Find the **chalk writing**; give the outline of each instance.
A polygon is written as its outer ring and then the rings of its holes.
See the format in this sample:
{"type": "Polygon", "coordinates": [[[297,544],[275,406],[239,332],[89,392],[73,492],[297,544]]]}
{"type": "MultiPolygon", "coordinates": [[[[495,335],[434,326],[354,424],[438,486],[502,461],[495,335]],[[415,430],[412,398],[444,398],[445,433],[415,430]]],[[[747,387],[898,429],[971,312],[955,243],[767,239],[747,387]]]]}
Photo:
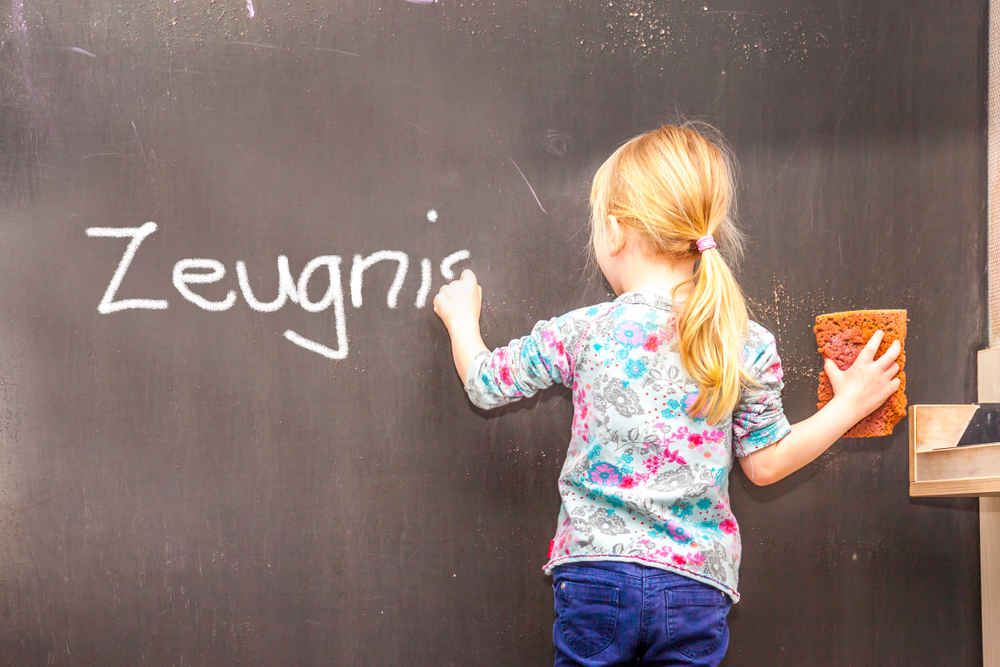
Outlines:
{"type": "Polygon", "coordinates": [[[206,310],[213,311],[222,311],[227,310],[233,306],[236,300],[236,294],[234,290],[230,290],[223,301],[210,301],[192,291],[187,285],[192,284],[209,284],[220,281],[225,275],[226,271],[224,265],[216,259],[182,259],[175,264],[172,275],[173,279],[173,285],[184,298],[206,310]],[[189,269],[205,270],[209,273],[187,273],[189,269]]]}
{"type": "Polygon", "coordinates": [[[277,259],[279,274],[278,296],[271,302],[261,302],[257,300],[250,286],[246,265],[242,260],[236,263],[237,276],[243,296],[250,308],[258,312],[274,312],[282,308],[289,298],[293,303],[298,303],[298,294],[296,284],[291,274],[287,257],[281,254],[277,259]]]}
{"type": "MultiPolygon", "coordinates": [[[[333,360],[347,358],[349,346],[345,313],[345,302],[341,271],[342,259],[339,255],[320,255],[308,261],[296,281],[291,270],[287,256],[277,256],[278,281],[276,297],[270,301],[260,301],[253,292],[247,264],[240,259],[235,264],[239,293],[250,309],[264,314],[280,311],[289,301],[310,313],[319,313],[333,306],[335,321],[336,348],[332,348],[304,337],[289,329],[284,332],[284,337],[295,345],[333,360]],[[310,300],[308,288],[313,275],[325,268],[329,279],[325,294],[317,301],[310,300]]],[[[114,299],[143,241],[157,230],[156,222],[148,222],[141,226],[125,228],[93,227],[85,229],[87,236],[97,238],[126,238],[130,240],[97,307],[99,313],[106,314],[132,309],[168,309],[169,301],[161,299],[114,299]]],[[[226,268],[221,261],[211,258],[186,258],[175,262],[171,274],[173,286],[185,300],[206,311],[219,312],[231,309],[238,300],[237,289],[229,289],[221,300],[211,300],[196,292],[193,286],[219,283],[226,278],[226,268]]],[[[394,278],[387,291],[386,302],[389,309],[396,309],[399,294],[407,276],[410,259],[405,252],[394,250],[381,250],[364,257],[358,254],[353,256],[350,274],[351,303],[355,309],[363,306],[363,280],[365,271],[381,261],[395,261],[397,265],[394,278]]],[[[420,260],[421,280],[414,306],[418,309],[424,308],[433,283],[431,259],[424,258],[420,260]]],[[[440,264],[440,275],[448,281],[455,278],[454,264],[470,259],[469,250],[461,250],[445,257],[440,264]]]]}
{"type": "Polygon", "coordinates": [[[365,258],[358,255],[354,256],[351,273],[351,290],[352,304],[356,309],[362,305],[362,293],[361,288],[363,273],[367,268],[381,261],[394,260],[398,262],[398,268],[394,279],[387,294],[387,306],[391,309],[396,308],[398,293],[402,286],[408,266],[408,258],[404,253],[397,251],[379,251],[365,258]]]}
{"type": "Polygon", "coordinates": [[[85,233],[91,237],[114,238],[132,238],[126,249],[98,307],[98,311],[103,314],[107,314],[128,309],[164,309],[168,308],[168,302],[164,300],[132,299],[115,302],[114,298],[119,288],[131,262],[143,240],[158,229],[156,223],[148,222],[137,228],[88,228],[85,233]]]}
{"type": "Polygon", "coordinates": [[[430,260],[425,258],[421,262],[421,285],[415,303],[415,308],[423,308],[426,303],[427,297],[431,288],[432,272],[430,260]]]}
{"type": "Polygon", "coordinates": [[[443,277],[448,280],[455,280],[455,273],[451,266],[461,261],[469,259],[470,255],[469,250],[461,250],[449,255],[442,260],[440,267],[440,271],[443,277]]]}

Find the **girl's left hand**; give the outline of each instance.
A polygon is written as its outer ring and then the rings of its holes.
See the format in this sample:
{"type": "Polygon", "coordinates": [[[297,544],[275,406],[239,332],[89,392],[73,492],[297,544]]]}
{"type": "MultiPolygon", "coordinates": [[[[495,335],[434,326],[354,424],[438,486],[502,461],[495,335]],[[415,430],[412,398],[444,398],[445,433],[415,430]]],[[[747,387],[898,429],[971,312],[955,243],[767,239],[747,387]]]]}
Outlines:
{"type": "Polygon", "coordinates": [[[900,342],[896,340],[880,358],[874,358],[885,335],[881,330],[873,335],[850,368],[842,372],[833,360],[827,358],[824,368],[830,380],[835,397],[811,417],[791,426],[791,431],[777,442],[740,459],[742,468],[753,482],[759,485],[771,484],[786,477],[815,459],[824,452],[852,426],[883,404],[899,387],[901,380],[895,377],[900,368],[896,362],[901,350],[900,342]]]}
{"type": "Polygon", "coordinates": [[[856,421],[859,421],[883,404],[899,388],[900,380],[896,376],[900,368],[896,362],[901,350],[900,341],[894,341],[887,351],[876,360],[875,355],[884,337],[884,332],[878,330],[865,346],[851,367],[842,372],[835,362],[829,358],[825,360],[824,368],[830,380],[834,394],[834,400],[855,411],[856,421]]]}
{"type": "Polygon", "coordinates": [[[482,289],[478,284],[475,274],[467,268],[462,273],[459,279],[441,287],[433,302],[434,312],[440,317],[450,332],[456,324],[463,326],[474,325],[477,330],[480,316],[482,300],[482,289]]]}

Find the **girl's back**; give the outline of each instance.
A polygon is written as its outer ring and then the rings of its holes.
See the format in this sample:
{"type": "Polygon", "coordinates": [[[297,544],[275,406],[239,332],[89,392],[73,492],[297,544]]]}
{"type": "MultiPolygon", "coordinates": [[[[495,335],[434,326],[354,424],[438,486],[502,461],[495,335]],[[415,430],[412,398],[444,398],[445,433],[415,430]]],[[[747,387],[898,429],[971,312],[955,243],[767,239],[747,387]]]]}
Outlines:
{"type": "Polygon", "coordinates": [[[557,381],[573,390],[574,416],[567,456],[559,481],[562,506],[546,572],[566,562],[620,559],[671,570],[721,589],[736,600],[740,543],[728,496],[728,475],[735,451],[739,457],[780,439],[789,428],[780,408],[781,370],[771,334],[752,322],[745,347],[746,371],[759,382],[736,410],[733,420],[712,424],[689,413],[699,389],[685,370],[675,348],[676,314],[670,300],[654,294],[627,293],[612,302],[578,310],[536,325],[531,334],[491,353],[482,353],[473,361],[466,389],[478,406],[490,409],[532,393],[557,381]]]}

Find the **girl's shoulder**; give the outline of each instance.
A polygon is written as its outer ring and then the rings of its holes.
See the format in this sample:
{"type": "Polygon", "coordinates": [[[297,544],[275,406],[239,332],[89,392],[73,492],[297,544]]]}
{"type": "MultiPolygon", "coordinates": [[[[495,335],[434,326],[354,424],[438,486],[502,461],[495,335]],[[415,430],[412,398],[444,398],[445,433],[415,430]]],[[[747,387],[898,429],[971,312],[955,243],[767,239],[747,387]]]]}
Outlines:
{"type": "Polygon", "coordinates": [[[775,339],[770,330],[758,323],[751,320],[748,324],[748,329],[744,347],[744,367],[750,370],[752,374],[781,363],[777,352],[775,339]]]}
{"type": "Polygon", "coordinates": [[[549,320],[540,321],[535,325],[534,334],[540,334],[543,338],[554,335],[574,347],[592,329],[594,324],[601,320],[614,309],[615,304],[611,302],[606,302],[575,309],[549,320]]]}
{"type": "Polygon", "coordinates": [[[766,327],[752,320],[748,321],[748,329],[745,346],[749,349],[756,349],[769,346],[774,346],[775,342],[774,336],[766,327]]]}

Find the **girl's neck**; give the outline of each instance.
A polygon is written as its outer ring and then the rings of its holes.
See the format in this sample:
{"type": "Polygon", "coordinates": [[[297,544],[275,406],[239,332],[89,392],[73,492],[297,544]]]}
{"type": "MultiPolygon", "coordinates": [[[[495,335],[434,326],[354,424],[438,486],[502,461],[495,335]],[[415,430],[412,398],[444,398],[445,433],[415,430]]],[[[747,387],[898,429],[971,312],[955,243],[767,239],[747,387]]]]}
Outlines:
{"type": "Polygon", "coordinates": [[[697,257],[691,257],[680,260],[673,261],[659,257],[650,257],[636,247],[632,252],[627,253],[628,257],[623,257],[619,266],[617,285],[613,285],[618,293],[633,292],[651,293],[683,302],[691,293],[694,285],[690,281],[694,271],[694,267],[697,257]],[[676,292],[672,291],[680,284],[676,292]]]}

